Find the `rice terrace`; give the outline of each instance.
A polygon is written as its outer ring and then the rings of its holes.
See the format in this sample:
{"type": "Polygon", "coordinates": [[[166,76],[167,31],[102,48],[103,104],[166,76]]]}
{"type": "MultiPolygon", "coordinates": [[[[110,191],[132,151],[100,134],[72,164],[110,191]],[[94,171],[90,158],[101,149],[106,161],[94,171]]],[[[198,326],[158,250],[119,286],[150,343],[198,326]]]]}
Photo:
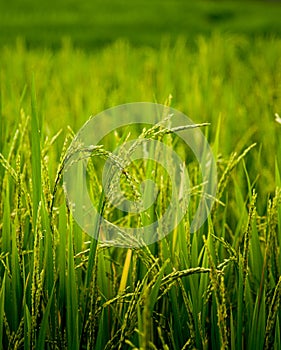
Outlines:
{"type": "Polygon", "coordinates": [[[265,0],[162,0],[146,1],[104,0],[68,1],[0,0],[0,349],[96,349],[139,350],[234,349],[281,349],[281,17],[281,2],[265,0]]]}

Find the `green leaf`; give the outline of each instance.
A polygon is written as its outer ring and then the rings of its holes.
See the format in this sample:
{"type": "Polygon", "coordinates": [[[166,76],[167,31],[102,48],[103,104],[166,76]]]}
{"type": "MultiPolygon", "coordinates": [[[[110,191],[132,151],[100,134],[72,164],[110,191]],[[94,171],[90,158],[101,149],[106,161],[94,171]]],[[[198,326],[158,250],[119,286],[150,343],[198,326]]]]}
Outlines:
{"type": "Polygon", "coordinates": [[[4,275],[2,280],[2,284],[0,292],[0,347],[3,347],[4,349],[3,340],[3,326],[4,314],[5,296],[6,272],[5,270],[4,275]]]}
{"type": "Polygon", "coordinates": [[[41,171],[41,156],[40,135],[40,131],[38,121],[38,117],[36,97],[35,86],[34,78],[33,77],[32,86],[31,105],[32,109],[31,118],[31,148],[32,156],[31,160],[32,174],[33,201],[33,221],[34,227],[36,222],[36,217],[39,203],[41,199],[42,186],[41,171]]]}
{"type": "Polygon", "coordinates": [[[53,298],[55,287],[56,282],[55,282],[52,289],[47,305],[45,311],[44,309],[43,318],[40,327],[37,345],[36,344],[36,349],[40,350],[45,348],[44,343],[45,345],[45,340],[47,335],[48,327],[48,320],[50,313],[51,306],[53,301],[53,298]]]}

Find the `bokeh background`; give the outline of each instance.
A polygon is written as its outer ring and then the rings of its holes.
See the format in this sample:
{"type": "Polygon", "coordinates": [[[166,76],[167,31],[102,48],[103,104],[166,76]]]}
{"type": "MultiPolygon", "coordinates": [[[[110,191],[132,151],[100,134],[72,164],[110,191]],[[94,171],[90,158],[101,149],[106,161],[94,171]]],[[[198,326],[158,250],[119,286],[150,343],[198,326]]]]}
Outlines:
{"type": "Polygon", "coordinates": [[[158,48],[163,37],[168,37],[172,42],[179,36],[185,37],[188,42],[192,43],[199,34],[208,35],[215,30],[230,33],[242,33],[252,37],[258,35],[269,36],[281,36],[280,20],[281,12],[281,6],[280,1],[258,0],[238,0],[234,1],[224,0],[155,0],[151,1],[145,0],[128,1],[124,0],[107,0],[79,1],[67,0],[51,1],[17,0],[10,1],[0,0],[0,45],[13,45],[18,38],[22,38],[28,48],[41,47],[57,48],[61,46],[62,40],[70,39],[75,46],[90,49],[95,49],[121,38],[125,39],[135,46],[147,45],[158,48]]]}

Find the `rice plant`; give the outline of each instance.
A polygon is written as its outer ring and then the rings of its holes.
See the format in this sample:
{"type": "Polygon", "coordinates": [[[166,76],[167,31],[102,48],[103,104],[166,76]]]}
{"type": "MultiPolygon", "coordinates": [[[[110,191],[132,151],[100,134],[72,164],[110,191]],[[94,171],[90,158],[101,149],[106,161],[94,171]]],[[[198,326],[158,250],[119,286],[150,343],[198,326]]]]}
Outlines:
{"type": "MultiPolygon", "coordinates": [[[[232,131],[224,130],[224,116],[214,132],[214,116],[210,116],[211,125],[205,126],[203,130],[212,144],[218,167],[218,186],[215,203],[206,223],[195,233],[190,233],[190,223],[200,191],[201,181],[200,170],[196,161],[187,157],[187,153],[175,136],[164,129],[150,128],[140,131],[140,135],[164,140],[185,157],[190,179],[190,209],[173,232],[155,243],[137,248],[122,248],[100,243],[83,232],[73,218],[63,192],[62,174],[68,149],[74,135],[73,130],[65,126],[61,132],[48,124],[44,100],[49,112],[54,95],[49,98],[48,90],[44,91],[35,76],[21,92],[2,86],[0,95],[1,137],[0,170],[1,184],[0,211],[1,215],[0,232],[0,343],[3,349],[238,349],[281,349],[280,331],[281,265],[280,249],[281,229],[280,128],[272,113],[272,124],[265,126],[263,131],[270,140],[265,150],[276,144],[275,160],[264,160],[269,154],[260,148],[264,135],[252,139],[249,133],[235,148],[235,134],[224,151],[223,146],[232,131]],[[264,162],[267,173],[274,167],[274,174],[270,174],[263,189],[263,175],[258,179],[254,164],[264,162]],[[9,120],[16,113],[16,118],[9,120]]],[[[167,205],[170,182],[164,169],[152,162],[140,162],[127,167],[120,181],[129,198],[138,199],[138,185],[153,172],[158,174],[160,191],[155,206],[146,212],[140,220],[120,214],[103,198],[98,167],[109,154],[111,146],[121,145],[130,135],[124,130],[119,130],[97,147],[88,165],[91,198],[108,219],[123,225],[137,224],[142,225],[163,212],[167,205]]],[[[210,62],[196,63],[197,75],[191,78],[197,85],[191,110],[195,110],[207,88],[214,84],[222,86],[219,71],[200,84],[199,71],[203,66],[208,73],[210,62]]],[[[87,58],[81,53],[68,50],[57,53],[54,59],[63,62],[63,57],[79,59],[81,71],[87,58]]],[[[210,44],[201,41],[197,57],[203,60],[202,52],[211,50],[214,43],[223,46],[224,38],[215,36],[210,44]]],[[[83,102],[80,98],[80,84],[73,96],[72,113],[80,114],[83,102]]],[[[238,109],[243,126],[245,109],[240,111],[235,101],[247,90],[242,83],[232,101],[238,109]]],[[[38,54],[25,52],[26,59],[48,66],[49,59],[39,61],[38,54]]],[[[163,96],[166,89],[162,84],[172,72],[157,74],[157,85],[161,87],[163,96]]],[[[234,55],[238,45],[244,52],[249,45],[241,39],[239,45],[235,42],[230,45],[229,52],[234,55]]],[[[171,53],[181,63],[186,54],[178,44],[171,53]]],[[[106,64],[109,55],[106,50],[91,59],[106,64]]],[[[235,56],[238,64],[229,71],[246,71],[244,61],[235,56]]],[[[63,84],[69,77],[62,75],[53,77],[52,84],[63,84]]],[[[105,89],[95,98],[100,99],[98,107],[104,104],[105,89]]],[[[117,52],[126,53],[126,44],[119,44],[117,52]]],[[[6,51],[1,58],[3,62],[11,57],[11,52],[6,51]]],[[[268,103],[274,103],[268,90],[264,97],[268,103]]],[[[145,70],[156,69],[148,59],[145,70]]],[[[213,94],[208,101],[213,107],[217,97],[213,94]]],[[[268,55],[278,60],[275,47],[268,55]]],[[[111,102],[119,100],[111,88],[111,102]]],[[[266,67],[265,61],[257,57],[260,66],[266,67]]],[[[168,54],[167,48],[162,48],[162,58],[168,54]]],[[[254,86],[257,95],[263,85],[254,86]]],[[[179,98],[177,105],[184,106],[184,100],[179,98]]],[[[238,81],[230,80],[227,89],[238,81]]],[[[61,97],[67,98],[57,85],[61,97]]],[[[116,47],[107,48],[112,54],[116,47]]],[[[139,79],[136,72],[131,79],[139,79]]],[[[258,52],[260,43],[253,48],[258,52]]],[[[275,81],[270,87],[275,91],[275,81]]],[[[121,70],[117,79],[122,80],[121,70]]],[[[86,103],[90,103],[91,93],[86,103]]],[[[251,99],[247,103],[253,107],[251,99]]],[[[68,73],[77,74],[70,69],[68,73]]],[[[149,60],[157,59],[152,55],[149,60]]]]}

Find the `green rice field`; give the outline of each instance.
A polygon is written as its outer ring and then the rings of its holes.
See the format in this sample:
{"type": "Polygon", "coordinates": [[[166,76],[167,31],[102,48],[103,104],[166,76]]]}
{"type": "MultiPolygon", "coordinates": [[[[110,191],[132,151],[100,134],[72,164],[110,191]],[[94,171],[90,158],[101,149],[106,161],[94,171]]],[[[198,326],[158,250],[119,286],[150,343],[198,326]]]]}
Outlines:
{"type": "MultiPolygon", "coordinates": [[[[247,31],[244,21],[241,30],[206,29],[194,32],[192,40],[181,31],[172,36],[158,35],[146,41],[145,30],[140,40],[113,34],[109,40],[87,42],[63,33],[53,40],[49,38],[40,46],[33,35],[40,37],[41,28],[30,36],[20,36],[16,30],[11,43],[0,33],[0,167],[0,349],[164,349],[281,349],[281,122],[281,37],[272,26],[269,34],[247,31]],[[173,148],[184,159],[190,180],[188,210],[173,232],[153,244],[129,248],[113,246],[96,240],[85,233],[75,221],[67,203],[63,189],[63,173],[68,149],[75,135],[89,118],[110,107],[138,101],[154,102],[170,106],[184,113],[195,123],[210,123],[201,129],[210,145],[217,164],[217,187],[213,206],[205,223],[194,233],[189,230],[201,193],[202,179],[198,162],[173,134],[164,129],[146,126],[148,130],[140,132],[140,136],[158,140],[173,148]]],[[[87,168],[92,201],[109,221],[122,227],[148,224],[162,215],[168,205],[172,183],[163,168],[154,162],[145,161],[129,165],[120,181],[127,198],[137,200],[140,194],[135,184],[157,175],[159,194],[155,203],[138,219],[114,209],[103,195],[100,170],[111,149],[120,145],[131,136],[125,128],[108,135],[92,157],[87,168]]],[[[203,12],[216,7],[215,2],[209,2],[203,12]]],[[[16,11],[9,4],[10,18],[15,18],[16,11]]],[[[237,7],[233,4],[223,7],[232,13],[237,7]]],[[[102,230],[96,221],[97,232],[102,236],[102,230]]],[[[22,18],[28,14],[23,6],[22,18]]],[[[178,178],[176,170],[171,177],[178,178]]],[[[275,1],[271,6],[280,7],[275,1]]],[[[86,11],[86,4],[79,11],[86,11]]]]}

